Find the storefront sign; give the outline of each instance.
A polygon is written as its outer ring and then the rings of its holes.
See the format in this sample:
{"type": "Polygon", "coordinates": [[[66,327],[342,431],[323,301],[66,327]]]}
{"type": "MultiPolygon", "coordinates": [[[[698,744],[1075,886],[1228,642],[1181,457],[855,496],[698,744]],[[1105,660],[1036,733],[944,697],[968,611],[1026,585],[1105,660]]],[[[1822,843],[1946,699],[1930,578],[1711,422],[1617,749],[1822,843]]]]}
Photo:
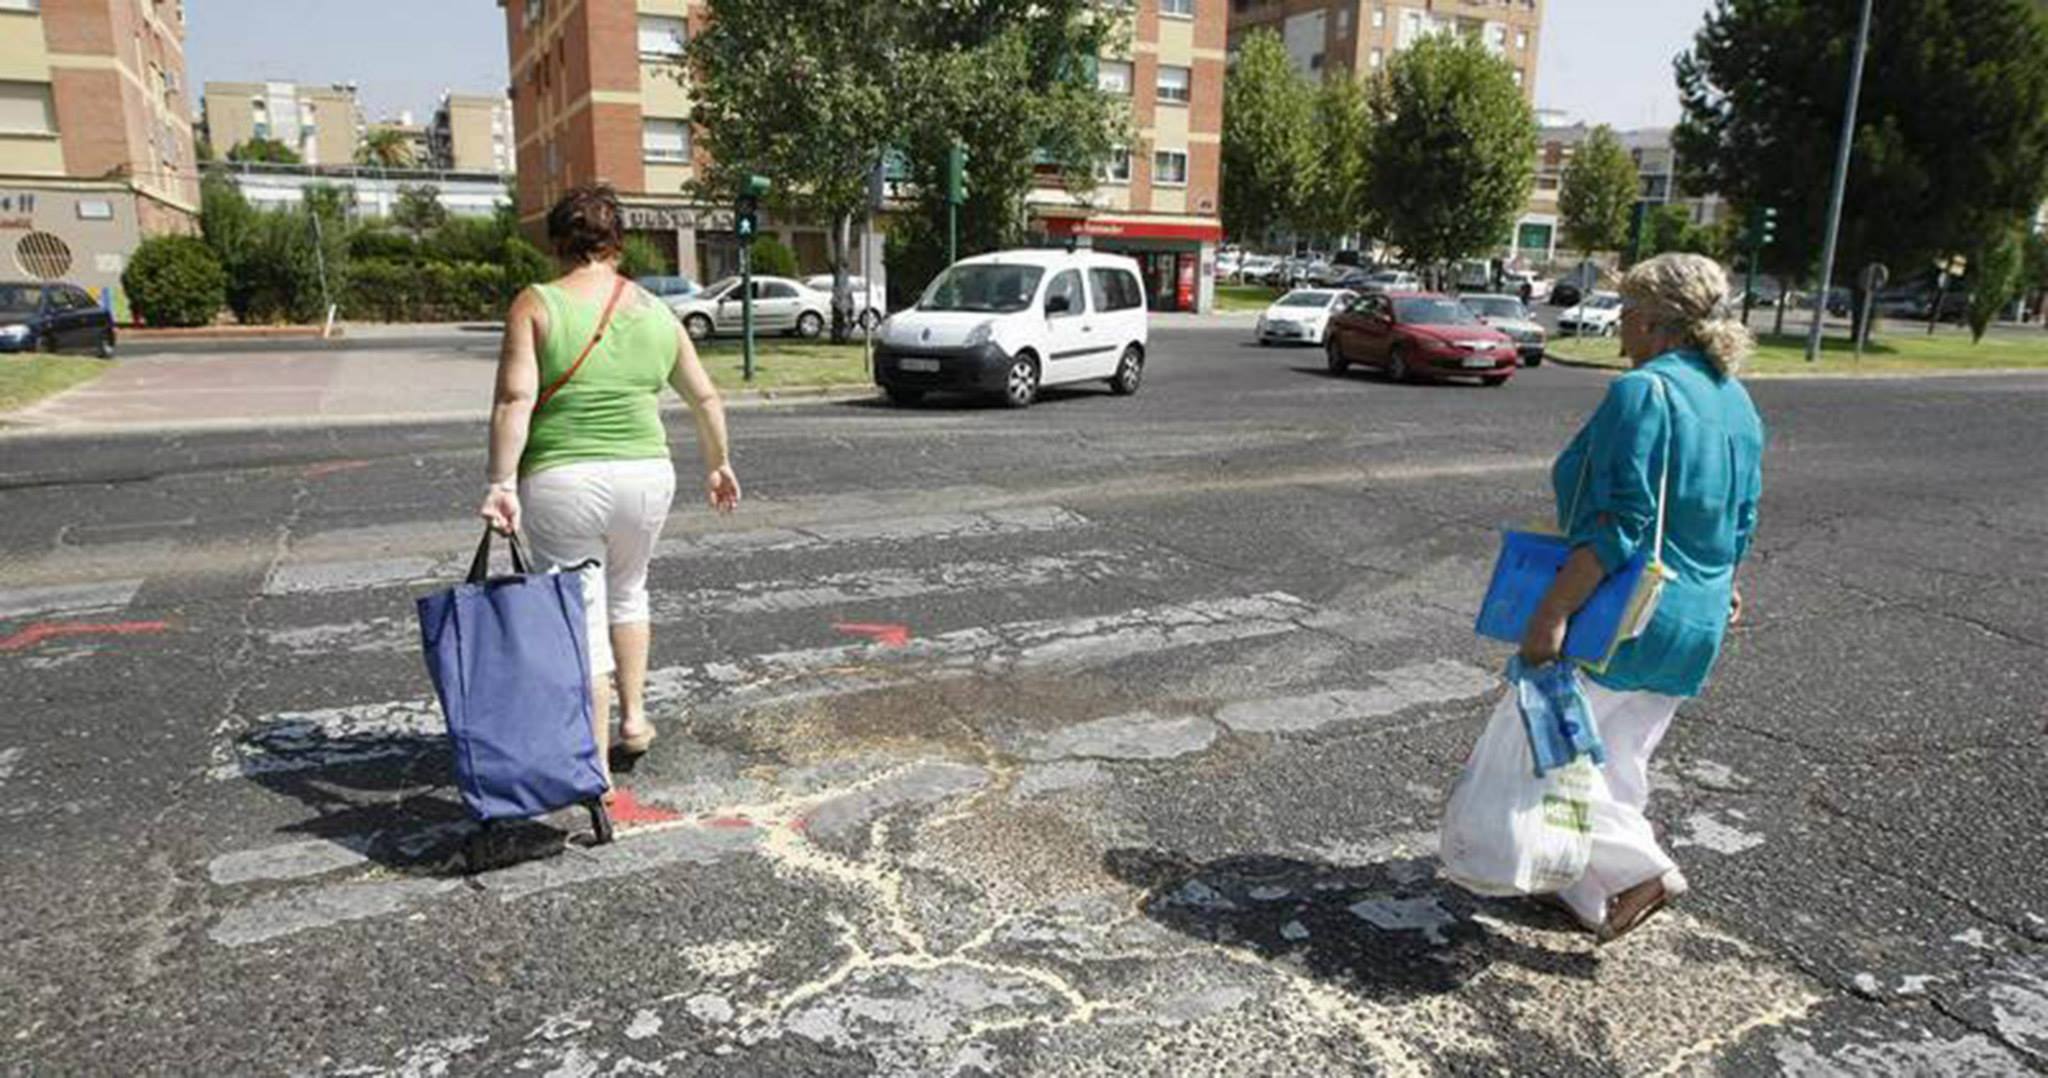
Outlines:
{"type": "Polygon", "coordinates": [[[1221,225],[1096,218],[1048,218],[1045,222],[1048,234],[1053,237],[1092,236],[1131,239],[1177,240],[1197,242],[1219,242],[1223,239],[1221,225]]]}
{"type": "Polygon", "coordinates": [[[33,218],[21,217],[15,218],[0,218],[0,230],[31,230],[33,226],[33,218]]]}
{"type": "Polygon", "coordinates": [[[0,214],[13,214],[17,213],[31,215],[36,211],[37,195],[33,193],[0,192],[0,214]]]}

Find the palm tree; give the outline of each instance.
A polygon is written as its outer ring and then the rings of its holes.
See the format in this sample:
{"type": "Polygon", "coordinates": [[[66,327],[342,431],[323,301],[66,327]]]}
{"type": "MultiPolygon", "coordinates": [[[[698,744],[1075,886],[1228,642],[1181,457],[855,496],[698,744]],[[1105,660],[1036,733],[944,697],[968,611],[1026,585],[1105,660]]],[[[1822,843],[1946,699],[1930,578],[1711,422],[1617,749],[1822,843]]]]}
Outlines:
{"type": "Polygon", "coordinates": [[[403,168],[413,164],[413,153],[410,140],[404,131],[394,128],[373,128],[366,133],[357,154],[357,163],[388,168],[403,168]]]}

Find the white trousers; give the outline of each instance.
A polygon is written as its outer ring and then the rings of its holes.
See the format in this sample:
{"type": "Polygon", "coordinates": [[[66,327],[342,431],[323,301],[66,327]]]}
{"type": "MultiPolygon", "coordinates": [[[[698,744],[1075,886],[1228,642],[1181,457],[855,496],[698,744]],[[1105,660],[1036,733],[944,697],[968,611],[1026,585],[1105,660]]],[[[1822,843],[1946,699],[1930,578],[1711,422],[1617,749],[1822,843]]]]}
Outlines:
{"type": "Polygon", "coordinates": [[[1676,864],[1659,845],[1645,812],[1650,790],[1648,772],[1651,756],[1667,732],[1681,698],[1648,692],[1616,692],[1584,679],[1583,684],[1608,758],[1602,769],[1613,801],[1608,806],[1596,807],[1592,815],[1592,852],[1585,875],[1559,895],[1582,923],[1596,928],[1605,922],[1608,900],[1632,887],[1676,871],[1676,864]]]}
{"type": "Polygon", "coordinates": [[[664,459],[577,462],[548,469],[519,481],[524,533],[539,570],[564,568],[595,559],[600,566],[582,573],[592,677],[607,676],[616,669],[609,626],[650,621],[647,581],[650,561],[672,502],[676,477],[671,461],[664,459]]]}

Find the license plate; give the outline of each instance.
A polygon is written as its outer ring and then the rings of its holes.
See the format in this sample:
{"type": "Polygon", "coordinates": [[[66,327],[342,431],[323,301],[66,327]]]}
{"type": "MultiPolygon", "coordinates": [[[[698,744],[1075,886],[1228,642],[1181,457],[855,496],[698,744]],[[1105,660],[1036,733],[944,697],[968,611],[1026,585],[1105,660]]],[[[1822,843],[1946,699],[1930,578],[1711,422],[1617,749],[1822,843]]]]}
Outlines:
{"type": "Polygon", "coordinates": [[[906,358],[899,361],[898,366],[902,371],[936,373],[941,369],[941,362],[936,359],[914,358],[906,358]]]}
{"type": "Polygon", "coordinates": [[[1466,368],[1490,368],[1496,365],[1496,361],[1490,358],[1480,357],[1467,357],[1462,360],[1462,365],[1466,368]]]}

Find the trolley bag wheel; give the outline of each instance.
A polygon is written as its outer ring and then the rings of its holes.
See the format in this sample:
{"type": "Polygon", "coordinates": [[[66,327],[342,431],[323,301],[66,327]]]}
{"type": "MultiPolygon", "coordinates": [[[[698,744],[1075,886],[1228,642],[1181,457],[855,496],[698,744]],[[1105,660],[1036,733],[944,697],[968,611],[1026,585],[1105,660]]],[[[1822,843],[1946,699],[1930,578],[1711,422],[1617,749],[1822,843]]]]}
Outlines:
{"type": "Polygon", "coordinates": [[[479,822],[479,827],[465,842],[463,854],[463,867],[467,874],[474,875],[491,867],[492,848],[495,844],[496,833],[493,828],[494,821],[484,820],[479,822]]]}
{"type": "Polygon", "coordinates": [[[586,803],[590,814],[593,831],[594,845],[604,845],[611,844],[615,838],[614,826],[609,813],[601,799],[594,799],[586,803]]]}

